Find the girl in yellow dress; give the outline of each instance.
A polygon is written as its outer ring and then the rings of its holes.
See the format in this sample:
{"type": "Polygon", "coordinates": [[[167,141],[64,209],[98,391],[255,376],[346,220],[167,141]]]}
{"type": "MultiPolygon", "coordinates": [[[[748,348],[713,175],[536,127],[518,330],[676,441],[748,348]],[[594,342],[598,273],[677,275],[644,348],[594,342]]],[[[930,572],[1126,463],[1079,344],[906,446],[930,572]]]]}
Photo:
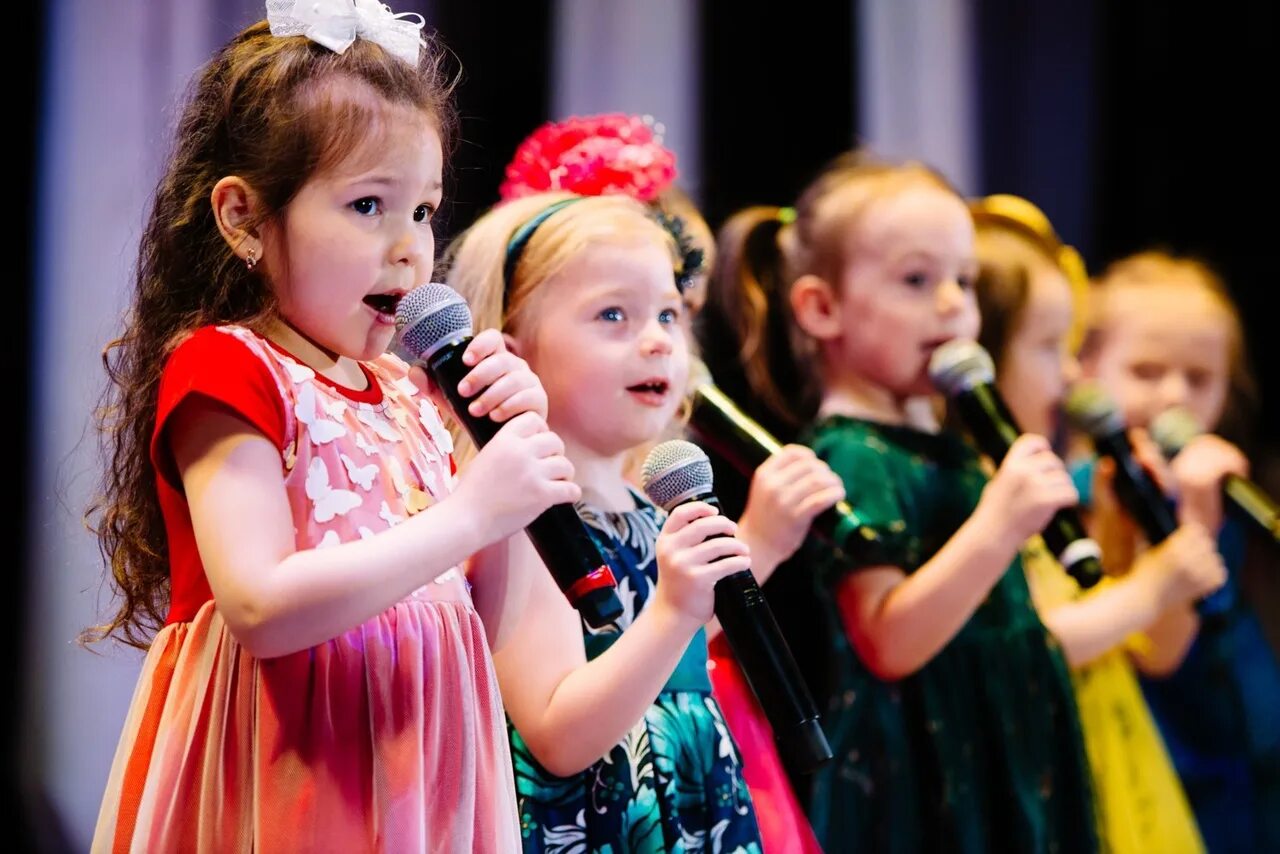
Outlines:
{"type": "MultiPolygon", "coordinates": [[[[1024,549],[1023,561],[1032,595],[1043,622],[1061,644],[1071,671],[1089,761],[1094,778],[1100,837],[1105,849],[1116,854],[1203,852],[1204,845],[1182,788],[1139,687],[1134,666],[1146,674],[1166,674],[1176,668],[1195,636],[1197,621],[1192,603],[1224,582],[1226,573],[1208,531],[1188,522],[1158,546],[1135,553],[1134,539],[1107,488],[1096,489],[1092,518],[1110,576],[1084,592],[1036,538],[1024,549]]],[[[1058,239],[1045,215],[1027,200],[1012,196],[990,196],[973,202],[980,272],[976,287],[982,319],[981,342],[997,363],[997,385],[1023,430],[1061,439],[1061,403],[1078,370],[1074,357],[1087,282],[1080,256],[1058,239]]],[[[1158,468],[1159,462],[1144,434],[1131,436],[1144,463],[1158,468]]],[[[1099,464],[1098,480],[1108,481],[1110,469],[1105,460],[1099,464]]]]}

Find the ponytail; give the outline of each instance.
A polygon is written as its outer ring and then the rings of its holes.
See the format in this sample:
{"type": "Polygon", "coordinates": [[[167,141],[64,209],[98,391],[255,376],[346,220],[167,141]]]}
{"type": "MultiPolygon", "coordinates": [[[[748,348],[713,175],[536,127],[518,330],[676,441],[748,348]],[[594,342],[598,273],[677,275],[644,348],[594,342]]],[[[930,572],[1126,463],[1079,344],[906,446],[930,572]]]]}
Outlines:
{"type": "Polygon", "coordinates": [[[722,227],[717,247],[718,261],[707,298],[708,315],[720,318],[730,339],[737,344],[737,354],[749,392],[769,409],[770,413],[794,430],[809,421],[817,411],[818,390],[807,360],[796,349],[801,342],[792,333],[789,302],[789,269],[779,241],[782,230],[788,227],[795,213],[790,209],[771,206],[753,206],[733,215],[722,227]]]}

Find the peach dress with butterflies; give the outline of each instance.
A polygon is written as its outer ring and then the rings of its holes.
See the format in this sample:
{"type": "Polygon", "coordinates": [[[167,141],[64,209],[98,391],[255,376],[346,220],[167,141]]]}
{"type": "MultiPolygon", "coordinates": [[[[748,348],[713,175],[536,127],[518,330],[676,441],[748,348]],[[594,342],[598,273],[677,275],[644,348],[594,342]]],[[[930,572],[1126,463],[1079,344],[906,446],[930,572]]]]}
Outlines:
{"type": "Polygon", "coordinates": [[[409,380],[405,363],[389,355],[364,365],[368,391],[340,388],[244,328],[206,326],[182,343],[169,358],[162,381],[152,453],[166,526],[171,572],[171,612],[146,657],[106,789],[93,846],[94,851],[519,851],[520,841],[505,723],[486,638],[461,571],[453,568],[373,618],[317,646],[272,659],[257,659],[243,650],[225,626],[199,563],[189,516],[166,442],[166,420],[183,400],[199,394],[229,407],[277,443],[299,549],[326,548],[383,531],[446,496],[453,485],[451,443],[437,411],[409,380]]]}

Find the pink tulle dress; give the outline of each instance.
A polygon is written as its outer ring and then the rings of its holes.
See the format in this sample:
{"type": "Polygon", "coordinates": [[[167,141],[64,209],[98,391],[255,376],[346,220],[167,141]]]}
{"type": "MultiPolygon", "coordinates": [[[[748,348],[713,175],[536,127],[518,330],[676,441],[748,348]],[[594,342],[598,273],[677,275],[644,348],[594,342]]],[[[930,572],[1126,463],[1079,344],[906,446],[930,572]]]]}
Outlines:
{"type": "Polygon", "coordinates": [[[233,639],[208,588],[164,433],[167,419],[190,395],[204,395],[242,416],[278,444],[299,549],[324,548],[382,532],[446,496],[452,487],[451,443],[435,408],[409,381],[404,363],[389,355],[363,366],[370,386],[362,391],[340,388],[249,331],[234,326],[200,329],[173,352],[162,379],[153,454],[169,543],[172,605],[169,619],[149,649],[123,730],[102,805],[92,850],[209,852],[336,851],[508,852],[521,849],[505,721],[486,638],[460,570],[453,568],[373,618],[309,649],[270,659],[255,659],[233,639]]]}

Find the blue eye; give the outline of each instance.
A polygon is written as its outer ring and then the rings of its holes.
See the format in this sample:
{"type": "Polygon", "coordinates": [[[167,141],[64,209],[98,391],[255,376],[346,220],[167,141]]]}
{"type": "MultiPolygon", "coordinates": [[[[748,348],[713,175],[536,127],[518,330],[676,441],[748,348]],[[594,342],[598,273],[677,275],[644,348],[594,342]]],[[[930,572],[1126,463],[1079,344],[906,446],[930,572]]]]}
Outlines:
{"type": "Polygon", "coordinates": [[[423,204],[415,208],[413,216],[415,222],[426,222],[431,220],[436,210],[434,206],[427,204],[423,204]]]}
{"type": "Polygon", "coordinates": [[[677,322],[680,316],[678,310],[674,309],[664,309],[659,315],[660,322],[667,325],[674,324],[677,322]]]}
{"type": "Polygon", "coordinates": [[[376,197],[365,197],[352,202],[350,205],[355,211],[363,216],[370,216],[375,215],[381,212],[381,201],[376,197]]]}
{"type": "Polygon", "coordinates": [[[621,308],[617,307],[610,307],[601,311],[598,316],[601,319],[611,322],[620,322],[626,318],[621,308]]]}

